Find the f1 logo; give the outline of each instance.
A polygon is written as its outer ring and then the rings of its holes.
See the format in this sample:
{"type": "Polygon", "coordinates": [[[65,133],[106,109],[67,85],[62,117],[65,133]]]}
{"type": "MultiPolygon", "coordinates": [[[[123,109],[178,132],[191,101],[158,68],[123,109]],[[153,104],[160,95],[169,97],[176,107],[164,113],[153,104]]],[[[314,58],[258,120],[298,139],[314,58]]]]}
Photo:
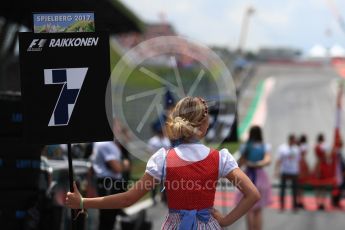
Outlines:
{"type": "Polygon", "coordinates": [[[62,88],[59,96],[56,103],[48,125],[49,126],[63,126],[68,125],[69,122],[80,91],[86,75],[89,68],[64,68],[62,69],[44,69],[44,81],[45,85],[57,84],[61,84],[62,88]]]}
{"type": "Polygon", "coordinates": [[[27,50],[28,51],[42,51],[42,47],[43,49],[45,42],[46,44],[47,39],[33,39],[30,45],[27,50]]]}

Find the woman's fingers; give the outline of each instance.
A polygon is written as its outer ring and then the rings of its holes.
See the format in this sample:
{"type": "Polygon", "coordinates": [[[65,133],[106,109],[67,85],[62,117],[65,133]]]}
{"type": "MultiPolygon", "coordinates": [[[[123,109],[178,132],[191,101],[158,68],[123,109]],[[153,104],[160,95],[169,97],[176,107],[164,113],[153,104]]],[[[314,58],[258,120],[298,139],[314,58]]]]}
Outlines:
{"type": "Polygon", "coordinates": [[[213,207],[212,213],[211,211],[212,216],[216,219],[221,226],[223,226],[224,217],[221,212],[214,208],[213,207]]]}
{"type": "Polygon", "coordinates": [[[70,208],[78,208],[80,204],[80,194],[77,186],[75,182],[73,182],[73,184],[74,192],[67,192],[65,201],[65,205],[70,208]]]}
{"type": "Polygon", "coordinates": [[[212,214],[214,218],[218,220],[218,219],[222,217],[222,215],[218,210],[214,208],[212,211],[212,214]]]}

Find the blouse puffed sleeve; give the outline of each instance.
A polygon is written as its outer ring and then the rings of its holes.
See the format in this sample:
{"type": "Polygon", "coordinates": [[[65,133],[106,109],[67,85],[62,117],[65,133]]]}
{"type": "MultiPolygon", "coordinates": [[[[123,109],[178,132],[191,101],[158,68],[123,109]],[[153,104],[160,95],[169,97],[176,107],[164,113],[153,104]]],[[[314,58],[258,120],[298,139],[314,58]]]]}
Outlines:
{"type": "Polygon", "coordinates": [[[155,153],[151,156],[147,163],[146,170],[144,171],[156,179],[160,181],[164,170],[164,174],[165,176],[165,171],[164,164],[166,156],[166,150],[163,148],[161,148],[155,153]]]}
{"type": "Polygon", "coordinates": [[[233,170],[237,168],[238,168],[238,166],[237,162],[230,152],[226,149],[223,149],[219,151],[220,156],[219,173],[219,177],[225,177],[233,170]]]}

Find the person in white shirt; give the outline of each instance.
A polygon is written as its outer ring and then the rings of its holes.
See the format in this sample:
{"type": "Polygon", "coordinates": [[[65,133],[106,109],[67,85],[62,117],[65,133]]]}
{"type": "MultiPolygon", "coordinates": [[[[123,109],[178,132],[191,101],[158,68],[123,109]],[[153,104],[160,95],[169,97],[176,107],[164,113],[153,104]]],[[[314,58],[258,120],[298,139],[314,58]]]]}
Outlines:
{"type": "Polygon", "coordinates": [[[293,202],[292,207],[296,211],[298,207],[297,198],[298,178],[300,167],[299,168],[300,160],[300,151],[297,145],[296,137],[291,133],[288,138],[288,144],[283,144],[279,147],[278,152],[277,161],[275,169],[276,176],[280,176],[281,181],[280,190],[280,207],[282,211],[285,209],[285,191],[287,182],[291,182],[291,185],[293,197],[292,202],[293,202]]]}
{"type": "MultiPolygon", "coordinates": [[[[161,127],[165,124],[161,124],[161,123],[160,119],[159,121],[154,123],[152,126],[152,131],[154,132],[154,136],[149,139],[148,144],[148,151],[152,153],[154,153],[158,151],[158,150],[162,148],[166,150],[170,149],[171,147],[171,143],[169,139],[165,134],[164,136],[163,129],[165,127],[161,127]]],[[[156,205],[156,200],[157,188],[154,188],[151,192],[151,197],[153,201],[154,205],[156,205]]],[[[162,201],[166,202],[166,196],[164,192],[162,192],[162,201]]]]}
{"type": "MultiPolygon", "coordinates": [[[[94,145],[94,151],[90,158],[91,158],[93,170],[97,179],[97,191],[99,196],[104,196],[119,193],[125,190],[124,186],[125,184],[122,178],[122,172],[129,168],[129,160],[122,160],[122,154],[119,148],[114,141],[107,141],[105,142],[96,142],[94,145]]],[[[99,217],[99,230],[112,230],[115,223],[116,217],[120,211],[117,209],[101,209],[99,217]]]]}

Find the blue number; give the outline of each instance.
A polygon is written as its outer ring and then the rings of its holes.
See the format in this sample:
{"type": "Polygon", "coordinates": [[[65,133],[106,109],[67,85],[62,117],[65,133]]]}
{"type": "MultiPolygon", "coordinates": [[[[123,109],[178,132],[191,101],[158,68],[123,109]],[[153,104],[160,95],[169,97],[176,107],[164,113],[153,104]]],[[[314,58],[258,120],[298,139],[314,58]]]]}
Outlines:
{"type": "Polygon", "coordinates": [[[64,69],[44,69],[44,81],[46,85],[55,84],[61,84],[62,88],[59,96],[50,119],[48,126],[59,126],[68,125],[70,119],[80,91],[86,75],[89,68],[66,68],[64,69]]]}

